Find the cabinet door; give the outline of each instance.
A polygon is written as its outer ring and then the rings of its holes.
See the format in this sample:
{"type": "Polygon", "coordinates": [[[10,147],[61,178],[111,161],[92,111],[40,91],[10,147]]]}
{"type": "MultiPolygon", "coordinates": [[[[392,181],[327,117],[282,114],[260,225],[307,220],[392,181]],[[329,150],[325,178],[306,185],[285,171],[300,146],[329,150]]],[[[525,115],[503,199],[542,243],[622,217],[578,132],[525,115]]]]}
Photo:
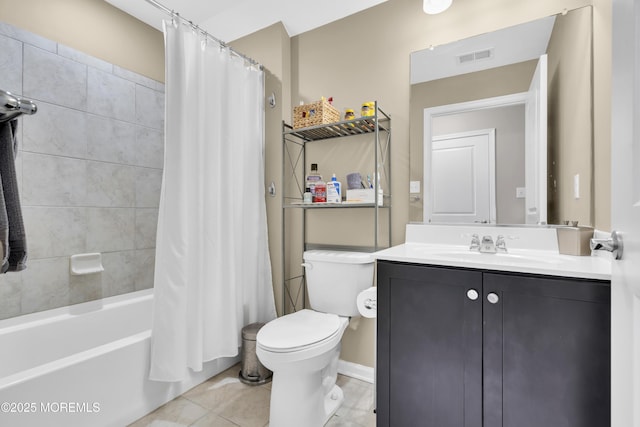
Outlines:
{"type": "Polygon", "coordinates": [[[610,287],[608,282],[492,273],[484,273],[484,281],[484,427],[538,427],[542,426],[565,427],[604,427],[610,425],[610,287]]]}
{"type": "Polygon", "coordinates": [[[482,300],[482,276],[480,272],[385,262],[378,262],[377,407],[377,426],[410,427],[480,427],[482,423],[482,300]],[[471,289],[478,293],[478,299],[471,299],[466,295],[471,289]]]}

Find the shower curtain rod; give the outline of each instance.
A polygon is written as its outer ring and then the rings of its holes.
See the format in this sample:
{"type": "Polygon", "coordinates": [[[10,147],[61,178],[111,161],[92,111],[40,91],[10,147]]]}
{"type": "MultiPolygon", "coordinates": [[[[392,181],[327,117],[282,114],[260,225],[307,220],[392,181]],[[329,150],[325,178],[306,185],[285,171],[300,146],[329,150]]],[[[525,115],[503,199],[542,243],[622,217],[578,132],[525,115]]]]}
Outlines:
{"type": "Polygon", "coordinates": [[[17,117],[22,114],[26,114],[31,115],[37,113],[37,107],[35,103],[29,100],[18,97],[7,91],[0,89],[0,121],[2,122],[17,117]]]}
{"type": "Polygon", "coordinates": [[[144,0],[148,3],[163,11],[168,14],[173,18],[176,18],[189,25],[195,30],[199,32],[206,37],[211,39],[217,43],[221,46],[226,48],[230,50],[233,54],[242,58],[248,62],[252,65],[259,67],[260,70],[263,70],[263,66],[259,63],[251,58],[237,51],[232,48],[225,42],[215,37],[208,32],[191,21],[183,17],[177,12],[169,8],[154,0],[144,0]]]}

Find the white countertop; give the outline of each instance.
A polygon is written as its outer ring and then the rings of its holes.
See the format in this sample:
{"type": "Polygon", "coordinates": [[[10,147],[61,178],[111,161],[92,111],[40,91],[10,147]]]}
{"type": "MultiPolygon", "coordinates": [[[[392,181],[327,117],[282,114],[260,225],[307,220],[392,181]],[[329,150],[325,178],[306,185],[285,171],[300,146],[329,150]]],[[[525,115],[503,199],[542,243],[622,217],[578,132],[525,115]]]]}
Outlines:
{"type": "MultiPolygon", "coordinates": [[[[559,254],[557,247],[549,237],[551,232],[541,229],[536,231],[533,235],[543,236],[550,244],[531,241],[531,228],[524,229],[524,234],[520,234],[517,228],[508,228],[508,253],[482,253],[469,250],[468,244],[460,245],[461,240],[466,240],[470,232],[476,232],[468,227],[454,228],[450,226],[418,225],[409,224],[407,228],[407,243],[373,253],[376,259],[401,262],[502,271],[605,280],[611,280],[611,258],[607,256],[575,256],[559,254]],[[452,245],[441,236],[453,235],[452,245]],[[528,240],[535,249],[526,248],[528,240]]],[[[506,234],[504,228],[481,227],[479,234],[506,234]]]]}
{"type": "Polygon", "coordinates": [[[555,254],[540,254],[540,256],[532,256],[530,252],[513,250],[506,256],[499,254],[485,254],[469,252],[469,256],[458,256],[459,251],[463,248],[453,246],[449,249],[442,245],[434,245],[411,243],[406,243],[374,253],[376,259],[412,263],[492,270],[580,278],[611,280],[611,262],[607,258],[592,256],[575,256],[555,254]]]}

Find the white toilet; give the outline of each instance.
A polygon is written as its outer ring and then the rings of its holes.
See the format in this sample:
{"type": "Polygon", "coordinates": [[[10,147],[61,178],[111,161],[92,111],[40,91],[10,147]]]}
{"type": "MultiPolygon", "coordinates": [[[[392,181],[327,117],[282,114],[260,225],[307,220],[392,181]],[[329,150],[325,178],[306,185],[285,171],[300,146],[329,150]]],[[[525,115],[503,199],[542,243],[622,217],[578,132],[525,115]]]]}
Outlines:
{"type": "Polygon", "coordinates": [[[359,315],[356,303],[357,294],[373,285],[374,260],[370,253],[312,250],[303,254],[309,300],[312,310],[305,309],[273,320],[262,327],[256,336],[256,353],[261,363],[273,372],[270,409],[270,427],[308,427],[323,426],[341,405],[344,399],[342,390],[336,385],[338,359],[340,352],[340,341],[351,317],[359,315]]]}

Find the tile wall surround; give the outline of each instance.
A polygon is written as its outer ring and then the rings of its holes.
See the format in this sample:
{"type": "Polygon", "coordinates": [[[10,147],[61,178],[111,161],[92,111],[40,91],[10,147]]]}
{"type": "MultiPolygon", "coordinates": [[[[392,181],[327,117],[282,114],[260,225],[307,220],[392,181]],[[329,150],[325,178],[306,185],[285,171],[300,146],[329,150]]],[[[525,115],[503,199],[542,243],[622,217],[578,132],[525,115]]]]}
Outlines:
{"type": "Polygon", "coordinates": [[[153,287],[155,240],[163,163],[164,93],[163,84],[0,21],[0,88],[35,101],[38,107],[36,115],[19,118],[19,149],[16,162],[28,247],[28,268],[22,272],[0,275],[0,319],[6,318],[153,287]],[[102,252],[104,273],[73,277],[69,272],[69,255],[88,252],[102,252]]]}

